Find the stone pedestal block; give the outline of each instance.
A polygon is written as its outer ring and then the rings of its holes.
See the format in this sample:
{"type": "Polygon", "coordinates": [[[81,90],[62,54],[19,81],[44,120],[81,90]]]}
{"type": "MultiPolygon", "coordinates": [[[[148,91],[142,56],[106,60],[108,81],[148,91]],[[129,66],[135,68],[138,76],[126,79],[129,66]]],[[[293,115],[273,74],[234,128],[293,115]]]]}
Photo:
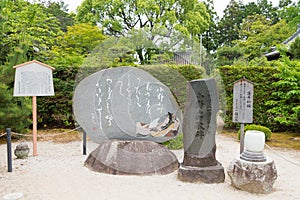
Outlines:
{"type": "Polygon", "coordinates": [[[178,170],[178,179],[187,182],[194,182],[215,183],[220,183],[224,182],[225,176],[224,171],[224,167],[215,159],[215,155],[216,147],[215,145],[210,153],[209,153],[205,156],[196,155],[185,153],[183,162],[178,170]]]}
{"type": "Polygon", "coordinates": [[[274,161],[269,158],[264,162],[251,162],[243,160],[239,158],[232,161],[228,169],[228,174],[231,179],[231,185],[236,188],[253,193],[268,193],[272,192],[274,183],[277,178],[277,171],[275,166],[274,161]]]}
{"type": "Polygon", "coordinates": [[[214,166],[204,167],[197,167],[181,165],[179,169],[178,170],[178,177],[181,181],[190,182],[195,182],[214,183],[223,183],[225,178],[224,169],[220,163],[218,163],[218,164],[214,166]]]}
{"type": "Polygon", "coordinates": [[[172,152],[162,145],[151,141],[131,140],[127,141],[121,140],[106,140],[101,143],[88,157],[85,162],[85,166],[94,171],[111,174],[120,175],[155,175],[153,174],[163,175],[171,173],[178,169],[179,164],[176,156],[172,152]]]}

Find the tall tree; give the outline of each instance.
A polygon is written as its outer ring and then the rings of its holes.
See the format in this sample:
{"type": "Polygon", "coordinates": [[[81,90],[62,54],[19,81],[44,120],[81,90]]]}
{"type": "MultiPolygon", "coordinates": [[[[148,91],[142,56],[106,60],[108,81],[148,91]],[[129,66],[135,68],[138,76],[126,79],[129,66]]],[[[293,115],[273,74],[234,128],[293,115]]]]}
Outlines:
{"type": "Polygon", "coordinates": [[[201,36],[202,36],[202,42],[203,46],[207,49],[207,51],[211,53],[215,52],[218,47],[217,34],[217,26],[219,19],[214,7],[214,3],[213,0],[207,0],[204,2],[207,8],[207,10],[210,15],[210,21],[208,30],[204,32],[201,36]]]}
{"type": "Polygon", "coordinates": [[[271,26],[272,22],[262,15],[257,15],[253,16],[248,16],[246,20],[244,20],[240,34],[243,39],[236,42],[239,46],[243,48],[245,53],[245,58],[249,61],[255,58],[255,57],[259,57],[265,53],[269,51],[270,48],[279,44],[283,42],[293,32],[287,26],[286,22],[283,20],[271,26]]]}
{"type": "Polygon", "coordinates": [[[272,1],[266,0],[258,0],[257,3],[251,2],[245,5],[240,1],[235,0],[231,0],[228,5],[224,11],[224,15],[218,24],[219,34],[219,41],[220,45],[234,45],[232,42],[240,39],[239,31],[240,31],[243,20],[252,15],[260,15],[265,16],[265,18],[271,22],[271,25],[276,24],[279,20],[278,14],[277,12],[277,8],[272,5],[272,1]]]}
{"type": "Polygon", "coordinates": [[[101,29],[99,27],[86,23],[82,23],[80,24],[76,24],[73,26],[68,26],[67,28],[67,32],[63,34],[62,39],[62,43],[60,44],[65,52],[66,51],[73,52],[78,54],[79,55],[86,55],[88,54],[98,45],[106,38],[103,34],[101,29]]]}
{"type": "Polygon", "coordinates": [[[129,37],[139,35],[145,42],[147,39],[147,44],[152,42],[151,47],[146,47],[142,45],[137,46],[136,50],[141,64],[148,63],[152,53],[158,52],[159,45],[164,44],[175,38],[178,46],[186,45],[186,39],[190,39],[191,36],[196,36],[204,32],[209,26],[210,17],[206,10],[205,4],[196,0],[187,1],[183,0],[176,1],[172,0],[100,0],[85,0],[78,9],[77,20],[81,22],[91,22],[102,26],[105,34],[112,35],[118,37],[124,36],[129,37]],[[181,38],[177,40],[179,35],[181,38]]]}
{"type": "MultiPolygon", "coordinates": [[[[42,52],[50,49],[57,42],[55,38],[62,33],[60,28],[59,23],[55,17],[51,14],[44,13],[41,7],[37,4],[31,4],[23,0],[9,2],[6,5],[5,9],[2,9],[1,17],[6,20],[3,23],[4,28],[2,34],[1,42],[0,46],[2,50],[0,57],[0,63],[7,61],[9,55],[20,52],[29,59],[37,58],[41,56],[42,52]]],[[[10,59],[12,63],[10,64],[15,65],[25,60],[18,60],[14,59],[14,62],[10,59]]]]}
{"type": "Polygon", "coordinates": [[[292,4],[294,2],[291,0],[279,0],[279,4],[278,7],[280,8],[284,8],[292,4]]]}
{"type": "Polygon", "coordinates": [[[74,23],[75,14],[73,13],[68,13],[68,5],[66,4],[61,0],[58,2],[54,2],[51,0],[45,0],[47,1],[42,1],[41,4],[44,9],[46,13],[51,14],[57,18],[60,23],[60,26],[61,28],[64,32],[67,31],[67,26],[72,26],[74,23]]]}
{"type": "Polygon", "coordinates": [[[244,15],[246,16],[258,14],[261,14],[261,11],[258,5],[254,2],[249,2],[249,3],[245,5],[245,13],[244,15]]]}
{"type": "Polygon", "coordinates": [[[218,24],[219,44],[219,46],[225,45],[230,46],[232,45],[232,41],[237,40],[240,38],[239,34],[240,26],[242,22],[243,18],[243,6],[242,1],[231,0],[224,11],[224,14],[222,18],[218,24]]]}
{"type": "Polygon", "coordinates": [[[277,8],[273,6],[272,1],[266,0],[258,0],[257,3],[258,6],[260,10],[260,13],[257,13],[266,17],[266,19],[270,20],[272,24],[272,25],[278,22],[279,20],[277,12],[277,8]]]}
{"type": "Polygon", "coordinates": [[[209,24],[209,15],[206,10],[204,3],[200,3],[196,0],[187,1],[183,0],[173,1],[175,0],[99,0],[85,0],[78,9],[77,20],[81,22],[91,22],[95,24],[98,23],[103,27],[106,34],[117,36],[125,36],[131,30],[141,28],[148,27],[150,31],[158,30],[165,27],[168,31],[166,34],[171,34],[172,31],[176,30],[186,34],[198,34],[204,32],[207,28],[209,24]]]}
{"type": "Polygon", "coordinates": [[[29,98],[20,98],[12,97],[13,84],[14,80],[14,73],[13,66],[31,59],[36,59],[43,55],[44,51],[49,50],[56,42],[55,38],[61,33],[58,20],[50,14],[44,13],[40,5],[36,4],[32,4],[23,0],[18,0],[14,1],[3,1],[0,3],[1,7],[0,12],[0,26],[1,30],[0,39],[1,40],[0,47],[0,82],[1,96],[0,117],[2,118],[0,121],[0,128],[10,126],[16,131],[24,131],[30,126],[30,109],[31,105],[29,98]]]}
{"type": "Polygon", "coordinates": [[[299,16],[300,10],[300,1],[298,0],[298,2],[293,2],[290,0],[280,0],[279,5],[278,14],[280,19],[285,19],[287,23],[288,23],[290,27],[296,29],[298,24],[300,23],[300,14],[299,16]]]}

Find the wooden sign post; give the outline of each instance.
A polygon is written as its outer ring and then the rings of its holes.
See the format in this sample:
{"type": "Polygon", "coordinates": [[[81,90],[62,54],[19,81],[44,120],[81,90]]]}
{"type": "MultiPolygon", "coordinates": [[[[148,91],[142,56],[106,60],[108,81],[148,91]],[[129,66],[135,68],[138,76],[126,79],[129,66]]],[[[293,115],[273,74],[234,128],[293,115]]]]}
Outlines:
{"type": "Polygon", "coordinates": [[[253,87],[253,83],[245,78],[244,76],[243,78],[239,80],[234,83],[233,94],[233,122],[240,123],[241,123],[240,144],[240,153],[242,153],[244,149],[244,124],[247,123],[252,123],[253,119],[253,92],[254,94],[253,87]]]}
{"type": "Polygon", "coordinates": [[[36,96],[33,96],[32,99],[32,111],[33,125],[32,130],[33,128],[33,156],[37,156],[37,100],[36,96]]]}
{"type": "Polygon", "coordinates": [[[16,69],[15,75],[14,88],[14,96],[32,96],[32,105],[33,127],[33,156],[37,156],[37,100],[37,96],[54,96],[53,77],[52,72],[55,68],[38,61],[34,60],[29,62],[28,62],[12,67],[16,69]]]}

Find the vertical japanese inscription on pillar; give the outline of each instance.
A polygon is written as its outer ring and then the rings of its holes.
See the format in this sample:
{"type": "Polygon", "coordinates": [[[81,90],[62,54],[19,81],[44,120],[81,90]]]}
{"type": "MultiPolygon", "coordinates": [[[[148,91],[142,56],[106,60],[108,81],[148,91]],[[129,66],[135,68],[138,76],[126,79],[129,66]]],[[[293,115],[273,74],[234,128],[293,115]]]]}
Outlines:
{"type": "Polygon", "coordinates": [[[184,116],[183,124],[184,140],[185,152],[191,154],[204,156],[211,151],[215,144],[215,134],[217,126],[216,121],[216,115],[218,111],[219,107],[218,97],[217,92],[216,83],[214,79],[204,79],[192,81],[188,83],[188,102],[185,109],[184,116]]]}
{"type": "Polygon", "coordinates": [[[196,117],[196,123],[195,130],[196,128],[196,133],[195,137],[198,137],[203,138],[207,132],[208,131],[208,127],[210,120],[209,116],[211,115],[211,101],[208,95],[207,91],[197,91],[196,95],[198,107],[198,114],[196,117]]]}
{"type": "Polygon", "coordinates": [[[244,78],[242,78],[234,83],[233,94],[233,122],[240,123],[252,123],[253,119],[253,83],[250,81],[244,78]]]}

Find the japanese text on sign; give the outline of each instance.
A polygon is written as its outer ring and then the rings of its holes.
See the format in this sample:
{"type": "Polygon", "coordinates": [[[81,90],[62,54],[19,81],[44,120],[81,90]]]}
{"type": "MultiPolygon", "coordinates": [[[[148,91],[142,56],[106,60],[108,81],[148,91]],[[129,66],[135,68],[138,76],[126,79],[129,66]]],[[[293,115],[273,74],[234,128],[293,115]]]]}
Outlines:
{"type": "Polygon", "coordinates": [[[29,61],[31,62],[24,63],[14,67],[16,68],[14,87],[14,96],[53,96],[54,94],[53,80],[52,73],[53,68],[42,63],[37,61],[29,61]]]}
{"type": "Polygon", "coordinates": [[[253,119],[253,84],[249,81],[244,78],[239,80],[234,83],[233,94],[233,122],[244,123],[252,123],[253,119]]]}

